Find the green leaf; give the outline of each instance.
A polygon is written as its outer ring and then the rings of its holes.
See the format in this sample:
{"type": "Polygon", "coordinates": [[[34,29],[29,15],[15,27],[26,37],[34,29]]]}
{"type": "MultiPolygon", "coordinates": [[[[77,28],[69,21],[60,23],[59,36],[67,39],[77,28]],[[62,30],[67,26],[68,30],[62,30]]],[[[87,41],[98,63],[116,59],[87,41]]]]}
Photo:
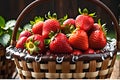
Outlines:
{"type": "Polygon", "coordinates": [[[87,8],[84,8],[82,12],[85,14],[85,13],[88,14],[88,12],[87,8]]]}
{"type": "Polygon", "coordinates": [[[49,45],[51,41],[51,39],[45,39],[44,41],[45,45],[49,45]]]}
{"type": "Polygon", "coordinates": [[[0,36],[4,34],[5,30],[4,29],[0,27],[0,36]]]}
{"type": "Polygon", "coordinates": [[[8,42],[9,44],[10,39],[10,35],[8,34],[2,34],[4,35],[0,36],[0,42],[4,47],[7,46],[8,42]]]}
{"type": "Polygon", "coordinates": [[[31,30],[32,26],[31,24],[25,24],[23,27],[24,30],[31,30]]]}
{"type": "Polygon", "coordinates": [[[5,24],[5,20],[1,15],[0,18],[0,27],[3,28],[4,28],[5,24]]]}
{"type": "Polygon", "coordinates": [[[64,17],[59,19],[60,24],[62,25],[64,21],[68,18],[68,17],[67,13],[64,17]]]}
{"type": "Polygon", "coordinates": [[[16,23],[16,20],[8,20],[10,21],[6,22],[4,29],[7,30],[7,29],[11,29],[11,31],[14,27],[16,23]]]}

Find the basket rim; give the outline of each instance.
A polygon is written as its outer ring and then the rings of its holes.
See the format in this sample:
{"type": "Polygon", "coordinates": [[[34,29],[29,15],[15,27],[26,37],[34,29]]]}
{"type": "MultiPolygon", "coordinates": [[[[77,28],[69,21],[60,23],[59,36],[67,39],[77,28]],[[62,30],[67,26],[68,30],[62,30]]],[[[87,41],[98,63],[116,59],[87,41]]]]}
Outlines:
{"type": "Polygon", "coordinates": [[[102,52],[93,54],[86,54],[76,55],[78,56],[71,54],[72,55],[68,54],[63,54],[59,55],[55,54],[47,55],[41,55],[43,54],[39,55],[36,55],[36,56],[28,54],[27,52],[24,51],[26,50],[18,51],[19,50],[15,47],[10,45],[10,46],[6,48],[7,50],[6,54],[6,58],[11,58],[9,59],[16,58],[17,58],[21,60],[30,61],[42,62],[55,61],[59,63],[61,63],[63,61],[68,61],[72,62],[81,61],[92,61],[93,60],[102,61],[107,58],[110,57],[111,58],[115,55],[117,54],[117,48],[116,48],[112,51],[105,51],[103,54],[102,52]]]}

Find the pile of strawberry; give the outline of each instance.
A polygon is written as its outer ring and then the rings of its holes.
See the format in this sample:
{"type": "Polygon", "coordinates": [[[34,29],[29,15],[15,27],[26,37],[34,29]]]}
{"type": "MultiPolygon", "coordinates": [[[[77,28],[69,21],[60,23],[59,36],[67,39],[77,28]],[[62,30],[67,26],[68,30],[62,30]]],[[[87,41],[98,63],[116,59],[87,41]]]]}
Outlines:
{"type": "Polygon", "coordinates": [[[76,55],[85,54],[93,54],[97,51],[102,49],[106,46],[107,42],[106,37],[106,32],[104,28],[100,23],[100,21],[99,19],[97,24],[96,22],[95,24],[93,16],[95,15],[95,13],[89,14],[88,15],[88,11],[86,8],[81,11],[79,8],[79,10],[80,14],[76,16],[78,17],[74,18],[76,19],[64,17],[64,19],[57,19],[56,15],[55,13],[51,15],[52,14],[48,13],[48,16],[45,16],[46,20],[40,17],[36,17],[34,23],[32,20],[31,22],[33,25],[31,30],[25,30],[21,32],[18,40],[16,46],[16,48],[25,49],[27,50],[29,54],[34,55],[50,53],[59,54],[72,54],[76,55]]]}

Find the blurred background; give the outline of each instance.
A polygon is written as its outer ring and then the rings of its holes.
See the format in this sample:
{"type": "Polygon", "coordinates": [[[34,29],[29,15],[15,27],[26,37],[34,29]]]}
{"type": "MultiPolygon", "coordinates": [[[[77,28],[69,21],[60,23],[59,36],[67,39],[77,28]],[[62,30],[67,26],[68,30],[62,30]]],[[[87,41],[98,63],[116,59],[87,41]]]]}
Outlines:
{"type": "MultiPolygon", "coordinates": [[[[29,22],[31,19],[32,21],[35,16],[44,16],[49,11],[57,13],[59,18],[60,18],[67,14],[68,14],[70,18],[71,17],[75,18],[78,13],[78,8],[82,8],[80,9],[87,8],[90,12],[94,12],[95,11],[97,15],[96,21],[97,23],[98,18],[101,18],[103,22],[103,23],[107,23],[107,27],[111,28],[107,31],[110,32],[108,31],[113,31],[112,22],[109,18],[109,16],[103,11],[99,7],[94,5],[94,4],[89,2],[86,0],[48,0],[48,1],[41,4],[33,10],[28,14],[27,15],[23,21],[22,24],[30,23],[29,22]]],[[[13,19],[17,19],[18,16],[25,7],[33,1],[35,0],[0,0],[0,15],[4,17],[7,20],[13,19]]],[[[120,0],[99,0],[101,1],[109,7],[115,15],[118,21],[119,21],[120,11],[120,0]]]]}
{"type": "MultiPolygon", "coordinates": [[[[1,15],[7,19],[16,18],[17,18],[20,13],[27,5],[33,1],[35,0],[0,0],[0,15],[1,15]]],[[[68,7],[71,9],[66,11],[68,12],[69,11],[71,11],[71,12],[75,9],[76,9],[77,6],[80,5],[83,7],[87,7],[88,6],[94,8],[96,7],[90,6],[87,4],[86,5],[87,0],[83,1],[85,0],[49,0],[49,2],[45,6],[43,5],[41,5],[45,7],[44,8],[44,9],[48,9],[53,8],[54,11],[58,11],[61,16],[62,14],[60,10],[64,10],[63,9],[63,8],[68,7]],[[59,10],[57,10],[58,8],[59,10]]],[[[117,19],[120,15],[120,0],[99,0],[101,1],[107,5],[114,13],[117,19]]],[[[41,10],[40,8],[35,11],[39,11],[41,10]]],[[[40,12],[40,14],[44,13],[45,12],[40,12]]],[[[64,11],[65,12],[66,12],[65,8],[64,11]]]]}

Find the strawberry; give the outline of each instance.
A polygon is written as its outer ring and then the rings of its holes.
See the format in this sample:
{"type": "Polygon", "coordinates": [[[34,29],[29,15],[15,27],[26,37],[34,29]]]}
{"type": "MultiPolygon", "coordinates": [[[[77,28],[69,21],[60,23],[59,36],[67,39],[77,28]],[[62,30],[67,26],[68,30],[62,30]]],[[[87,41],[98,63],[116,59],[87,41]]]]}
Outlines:
{"type": "Polygon", "coordinates": [[[33,25],[32,30],[32,31],[34,34],[38,34],[42,35],[42,30],[44,22],[43,23],[44,19],[45,18],[39,17],[35,17],[35,22],[31,21],[29,22],[33,25]]]}
{"type": "Polygon", "coordinates": [[[94,16],[94,13],[90,14],[88,14],[88,10],[85,8],[82,13],[80,9],[79,8],[80,15],[77,16],[75,20],[75,24],[77,28],[78,27],[79,28],[80,26],[80,29],[87,31],[90,30],[90,29],[94,23],[94,21],[93,17],[90,16],[94,16]]]}
{"type": "Polygon", "coordinates": [[[45,38],[49,38],[49,35],[52,33],[50,32],[55,33],[60,30],[60,26],[61,26],[59,21],[58,21],[56,17],[53,17],[57,15],[54,13],[51,18],[51,14],[49,12],[48,14],[48,18],[49,19],[45,20],[43,27],[42,37],[43,36],[45,38]]]}
{"type": "Polygon", "coordinates": [[[72,32],[75,28],[75,20],[72,18],[70,18],[66,20],[63,22],[63,24],[61,28],[63,33],[68,34],[72,32]]]}
{"type": "Polygon", "coordinates": [[[74,50],[72,53],[72,54],[77,55],[79,55],[83,53],[79,50],[74,50]]]}
{"type": "Polygon", "coordinates": [[[43,52],[44,52],[45,47],[44,44],[44,40],[42,36],[38,34],[35,34],[29,37],[28,38],[26,41],[26,42],[25,46],[29,53],[34,55],[39,54],[43,52]]]}
{"type": "Polygon", "coordinates": [[[89,39],[89,44],[90,48],[95,49],[100,49],[104,48],[107,42],[106,41],[106,37],[103,31],[101,30],[95,30],[97,31],[93,31],[90,36],[89,39]]]}
{"type": "Polygon", "coordinates": [[[71,53],[73,50],[69,43],[67,38],[65,34],[61,33],[59,33],[55,35],[53,39],[54,40],[51,40],[49,47],[50,47],[50,51],[56,53],[71,53]]]}
{"type": "Polygon", "coordinates": [[[89,48],[83,53],[86,54],[94,54],[94,50],[90,48],[89,48]]]}
{"type": "Polygon", "coordinates": [[[24,36],[20,38],[19,39],[16,44],[16,48],[19,48],[24,49],[25,47],[24,46],[27,39],[27,37],[24,37],[24,36]]]}
{"type": "Polygon", "coordinates": [[[77,29],[73,31],[73,32],[69,38],[69,42],[72,46],[73,47],[77,49],[83,50],[87,50],[89,46],[88,42],[88,38],[87,33],[83,30],[81,30],[77,28],[77,29]]]}
{"type": "Polygon", "coordinates": [[[98,30],[102,29],[101,30],[103,29],[102,26],[103,28],[105,24],[101,25],[100,19],[98,19],[98,23],[94,23],[92,27],[88,32],[88,35],[90,35],[93,31],[98,30]]]}
{"type": "Polygon", "coordinates": [[[19,36],[19,39],[23,37],[28,37],[32,35],[32,33],[30,31],[26,30],[25,30],[21,32],[19,36]]]}

